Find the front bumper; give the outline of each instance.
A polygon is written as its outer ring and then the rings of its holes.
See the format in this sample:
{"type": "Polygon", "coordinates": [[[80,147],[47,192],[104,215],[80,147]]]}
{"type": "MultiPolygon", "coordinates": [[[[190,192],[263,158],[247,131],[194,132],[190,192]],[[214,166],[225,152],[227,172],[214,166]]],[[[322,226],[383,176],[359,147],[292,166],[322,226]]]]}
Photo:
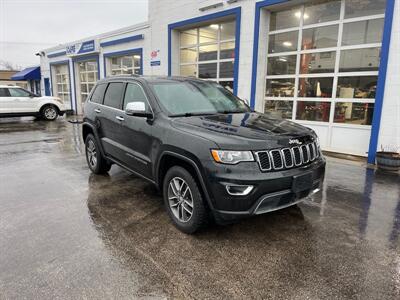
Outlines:
{"type": "Polygon", "coordinates": [[[296,204],[320,188],[324,179],[325,169],[325,159],[321,157],[319,159],[307,165],[300,167],[281,171],[261,172],[257,163],[253,162],[243,163],[233,166],[222,165],[211,161],[205,163],[206,182],[208,194],[212,203],[213,213],[224,220],[229,220],[244,216],[260,214],[284,208],[296,204]],[[239,195],[235,196],[229,194],[226,188],[228,184],[246,186],[254,186],[249,194],[244,196],[239,195]],[[307,177],[309,182],[304,188],[295,188],[295,180],[303,175],[307,177]]]}

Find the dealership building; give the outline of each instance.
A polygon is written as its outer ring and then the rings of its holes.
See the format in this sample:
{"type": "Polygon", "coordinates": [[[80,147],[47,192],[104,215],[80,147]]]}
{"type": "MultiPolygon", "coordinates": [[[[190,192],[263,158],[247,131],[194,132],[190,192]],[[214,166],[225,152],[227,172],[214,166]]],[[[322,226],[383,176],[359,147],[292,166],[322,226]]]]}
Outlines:
{"type": "Polygon", "coordinates": [[[323,150],[368,157],[370,163],[374,162],[376,152],[381,146],[390,147],[400,146],[400,3],[394,0],[330,0],[326,1],[268,0],[264,1],[248,0],[149,0],[149,17],[147,22],[86,38],[41,51],[41,88],[43,94],[57,96],[63,99],[68,108],[76,114],[82,114],[82,105],[91,89],[99,79],[120,74],[165,75],[193,76],[218,82],[242,98],[247,100],[256,111],[267,112],[312,128],[318,133],[323,150]]]}

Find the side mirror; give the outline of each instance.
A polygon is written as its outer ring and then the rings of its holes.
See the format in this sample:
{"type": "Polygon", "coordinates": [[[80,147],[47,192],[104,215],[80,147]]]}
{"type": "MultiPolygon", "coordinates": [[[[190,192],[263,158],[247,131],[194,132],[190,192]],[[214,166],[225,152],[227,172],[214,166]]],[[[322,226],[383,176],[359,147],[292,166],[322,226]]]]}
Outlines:
{"type": "Polygon", "coordinates": [[[145,103],[143,102],[131,102],[127,104],[125,110],[125,114],[131,116],[143,117],[150,118],[152,117],[152,114],[146,111],[145,103]]]}

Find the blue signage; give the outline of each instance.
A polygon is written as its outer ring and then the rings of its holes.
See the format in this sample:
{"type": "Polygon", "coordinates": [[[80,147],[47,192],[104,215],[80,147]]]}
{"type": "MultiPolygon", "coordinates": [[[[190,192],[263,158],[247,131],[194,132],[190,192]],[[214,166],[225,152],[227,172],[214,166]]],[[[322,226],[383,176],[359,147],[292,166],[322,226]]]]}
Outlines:
{"type": "Polygon", "coordinates": [[[159,61],[151,61],[150,64],[152,66],[160,66],[161,62],[159,61]]]}
{"type": "Polygon", "coordinates": [[[81,54],[83,54],[93,52],[96,50],[96,45],[94,40],[89,40],[91,41],[86,41],[82,43],[71,45],[66,47],[66,54],[70,56],[81,54]]]}
{"type": "Polygon", "coordinates": [[[93,52],[95,49],[95,41],[93,40],[89,41],[87,41],[82,43],[80,48],[78,52],[78,54],[86,53],[91,52],[93,52]]]}

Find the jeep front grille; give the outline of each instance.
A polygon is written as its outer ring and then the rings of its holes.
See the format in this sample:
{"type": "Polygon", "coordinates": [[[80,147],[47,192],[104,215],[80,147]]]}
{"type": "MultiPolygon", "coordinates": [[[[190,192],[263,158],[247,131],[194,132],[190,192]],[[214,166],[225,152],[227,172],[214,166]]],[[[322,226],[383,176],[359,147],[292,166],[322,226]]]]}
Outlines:
{"type": "Polygon", "coordinates": [[[291,148],[276,149],[256,152],[255,154],[261,170],[264,171],[277,170],[288,169],[304,165],[313,161],[319,157],[320,153],[319,149],[316,143],[311,143],[300,146],[296,146],[291,148]]]}

